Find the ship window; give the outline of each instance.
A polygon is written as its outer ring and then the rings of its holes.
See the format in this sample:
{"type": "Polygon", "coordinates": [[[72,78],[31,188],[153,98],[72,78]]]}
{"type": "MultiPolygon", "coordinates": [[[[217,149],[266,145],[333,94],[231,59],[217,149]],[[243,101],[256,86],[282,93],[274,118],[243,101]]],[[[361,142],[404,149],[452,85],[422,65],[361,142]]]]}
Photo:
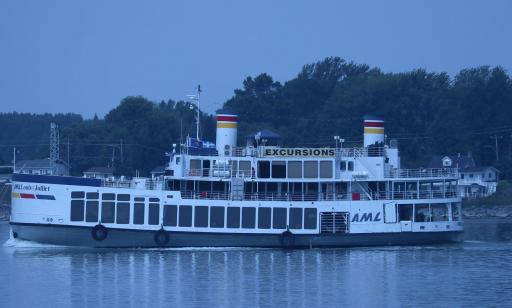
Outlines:
{"type": "Polygon", "coordinates": [[[234,160],[232,160],[231,163],[231,170],[233,175],[236,175],[237,174],[238,166],[238,161],[234,160]]]}
{"type": "Polygon", "coordinates": [[[452,220],[455,221],[459,221],[460,219],[460,203],[453,203],[451,204],[452,216],[452,220]]]}
{"type": "Polygon", "coordinates": [[[136,202],[144,202],[145,200],[145,198],[143,197],[135,197],[134,200],[136,202]]]}
{"type": "Polygon", "coordinates": [[[102,196],[102,200],[115,200],[115,194],[113,193],[103,193],[102,196]]]}
{"type": "Polygon", "coordinates": [[[83,221],[84,219],[84,201],[82,200],[72,200],[71,203],[71,211],[70,220],[73,221],[83,221]]]}
{"type": "Polygon", "coordinates": [[[160,201],[159,198],[149,198],[149,202],[159,202],[160,201]]]}
{"type": "Polygon", "coordinates": [[[271,225],[271,208],[269,207],[262,207],[258,208],[258,228],[261,229],[269,229],[271,225]]]}
{"type": "Polygon", "coordinates": [[[192,207],[190,206],[185,206],[183,205],[179,207],[179,226],[182,227],[191,227],[192,223],[192,207]]]}
{"type": "Polygon", "coordinates": [[[399,207],[399,221],[412,221],[413,208],[412,204],[400,204],[399,207]]]}
{"type": "Polygon", "coordinates": [[[71,194],[71,198],[80,198],[78,199],[82,198],[83,199],[85,195],[85,192],[81,191],[73,191],[71,194]]]}
{"type": "Polygon", "coordinates": [[[86,197],[88,199],[99,199],[99,193],[93,192],[87,192],[86,197]]]}
{"type": "Polygon", "coordinates": [[[302,208],[290,208],[289,221],[290,230],[291,229],[302,229],[302,208]]]}
{"type": "Polygon", "coordinates": [[[286,161],[272,161],[272,178],[286,178],[286,161]]]}
{"type": "Polygon", "coordinates": [[[130,201],[130,195],[128,194],[118,194],[117,196],[117,200],[120,201],[130,201]]]}
{"type": "Polygon", "coordinates": [[[331,161],[320,161],[320,178],[331,178],[333,177],[333,173],[332,171],[333,167],[333,162],[331,161]]]}
{"type": "Polygon", "coordinates": [[[114,202],[102,202],[101,218],[101,222],[104,223],[114,223],[115,206],[114,202]]]}
{"type": "Polygon", "coordinates": [[[255,219],[256,213],[255,208],[251,207],[243,207],[242,210],[242,228],[255,228],[255,219]]]}
{"type": "Polygon", "coordinates": [[[302,178],[302,162],[300,161],[288,161],[288,166],[287,170],[288,174],[288,178],[302,178]]]}
{"type": "Polygon", "coordinates": [[[287,215],[287,209],[285,208],[281,208],[275,207],[277,208],[273,208],[273,229],[286,229],[287,215]]]}
{"type": "Polygon", "coordinates": [[[270,178],[270,161],[258,161],[258,177],[261,178],[270,178]]]}
{"type": "Polygon", "coordinates": [[[116,223],[119,224],[128,224],[130,219],[129,220],[130,212],[130,204],[126,202],[119,202],[117,204],[116,219],[116,223]]]}
{"type": "Polygon", "coordinates": [[[317,209],[315,208],[306,208],[304,211],[304,228],[307,229],[316,229],[317,227],[317,209]]]}
{"type": "Polygon", "coordinates": [[[86,204],[86,222],[98,222],[99,202],[97,201],[87,201],[86,204]]]}
{"type": "Polygon", "coordinates": [[[450,204],[443,203],[439,203],[437,204],[431,204],[432,221],[447,221],[449,220],[448,213],[448,205],[450,204]]]}
{"type": "Polygon", "coordinates": [[[214,206],[210,207],[210,227],[213,228],[223,228],[224,226],[224,207],[222,206],[214,206]]]}
{"type": "Polygon", "coordinates": [[[317,178],[318,176],[318,161],[304,161],[304,178],[317,178]]]}
{"type": "Polygon", "coordinates": [[[240,208],[238,207],[228,207],[227,210],[227,227],[230,228],[239,228],[240,226],[240,208]]]}
{"type": "Polygon", "coordinates": [[[140,224],[138,225],[144,224],[144,203],[135,203],[134,205],[133,220],[133,224],[140,224]]]}
{"type": "Polygon", "coordinates": [[[166,205],[164,206],[163,215],[163,225],[166,226],[176,226],[177,224],[177,206],[175,205],[166,205]]]}
{"type": "Polygon", "coordinates": [[[252,176],[251,167],[251,162],[249,161],[239,161],[239,173],[241,176],[245,176],[248,177],[252,176]]]}
{"type": "Polygon", "coordinates": [[[416,204],[414,208],[415,210],[414,217],[414,221],[417,222],[426,222],[430,221],[430,212],[429,205],[427,204],[416,204]]]}
{"type": "Polygon", "coordinates": [[[194,222],[194,226],[197,227],[208,227],[208,207],[206,206],[196,206],[195,209],[194,222]]]}
{"type": "Polygon", "coordinates": [[[201,165],[201,160],[195,159],[191,159],[190,162],[190,175],[200,175],[201,165]]]}
{"type": "Polygon", "coordinates": [[[153,225],[159,225],[159,211],[160,205],[157,203],[151,203],[149,204],[148,213],[148,224],[153,225]]]}
{"type": "Polygon", "coordinates": [[[353,161],[349,161],[348,164],[348,171],[353,171],[354,169],[354,163],[353,161]]]}
{"type": "Polygon", "coordinates": [[[341,161],[340,164],[340,170],[342,171],[346,171],[347,166],[346,161],[341,161]]]}

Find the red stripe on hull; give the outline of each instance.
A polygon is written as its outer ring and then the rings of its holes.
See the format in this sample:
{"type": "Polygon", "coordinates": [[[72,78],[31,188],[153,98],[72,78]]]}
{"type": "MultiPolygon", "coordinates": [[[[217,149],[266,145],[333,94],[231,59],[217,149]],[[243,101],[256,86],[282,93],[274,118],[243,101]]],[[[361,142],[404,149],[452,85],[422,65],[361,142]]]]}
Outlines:
{"type": "Polygon", "coordinates": [[[35,199],[35,195],[32,194],[20,193],[20,197],[22,198],[31,199],[35,199]]]}

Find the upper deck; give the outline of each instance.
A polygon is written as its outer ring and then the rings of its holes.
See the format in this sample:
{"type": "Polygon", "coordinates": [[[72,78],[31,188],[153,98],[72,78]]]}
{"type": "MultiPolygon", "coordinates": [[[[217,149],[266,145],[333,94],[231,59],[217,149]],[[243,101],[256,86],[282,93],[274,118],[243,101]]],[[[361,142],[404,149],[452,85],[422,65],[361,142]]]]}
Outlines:
{"type": "Polygon", "coordinates": [[[234,178],[271,182],[280,182],[284,181],[295,182],[363,181],[386,180],[440,179],[453,180],[459,177],[458,170],[454,168],[446,168],[428,169],[424,168],[404,169],[400,167],[400,160],[397,149],[388,147],[350,148],[288,148],[272,146],[270,147],[262,146],[258,148],[249,147],[233,149],[234,155],[216,155],[187,154],[187,150],[182,154],[175,155],[170,161],[168,172],[173,178],[188,180],[217,180],[225,181],[234,178]]]}

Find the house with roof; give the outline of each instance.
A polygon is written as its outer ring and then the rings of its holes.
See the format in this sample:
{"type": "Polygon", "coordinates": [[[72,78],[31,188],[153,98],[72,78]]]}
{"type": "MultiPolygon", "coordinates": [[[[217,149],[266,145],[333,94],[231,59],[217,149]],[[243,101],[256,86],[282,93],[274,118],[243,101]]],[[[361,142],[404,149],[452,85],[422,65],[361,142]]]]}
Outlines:
{"type": "Polygon", "coordinates": [[[459,154],[455,155],[434,156],[429,164],[429,168],[458,168],[459,172],[458,189],[462,198],[476,198],[489,196],[496,192],[500,171],[492,166],[477,166],[472,156],[468,154],[467,156],[459,154]]]}
{"type": "Polygon", "coordinates": [[[69,166],[65,162],[59,161],[52,161],[48,158],[43,159],[25,160],[20,160],[16,162],[14,173],[26,174],[43,175],[65,176],[69,176],[69,166]]]}

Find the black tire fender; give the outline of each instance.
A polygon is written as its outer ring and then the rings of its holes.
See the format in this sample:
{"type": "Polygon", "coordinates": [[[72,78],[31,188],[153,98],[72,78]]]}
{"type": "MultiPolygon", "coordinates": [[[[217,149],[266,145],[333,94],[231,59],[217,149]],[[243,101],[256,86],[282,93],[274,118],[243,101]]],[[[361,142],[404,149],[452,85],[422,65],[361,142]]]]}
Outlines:
{"type": "Polygon", "coordinates": [[[282,233],[281,232],[280,241],[282,248],[289,249],[294,247],[295,242],[295,238],[292,232],[288,230],[287,230],[282,233]]]}
{"type": "Polygon", "coordinates": [[[159,230],[154,234],[154,240],[158,247],[166,246],[168,244],[170,239],[169,232],[165,231],[163,228],[159,230]]]}
{"type": "Polygon", "coordinates": [[[108,229],[104,226],[100,224],[99,224],[94,227],[93,227],[91,231],[91,235],[93,239],[100,242],[106,239],[108,235],[108,229]]]}

